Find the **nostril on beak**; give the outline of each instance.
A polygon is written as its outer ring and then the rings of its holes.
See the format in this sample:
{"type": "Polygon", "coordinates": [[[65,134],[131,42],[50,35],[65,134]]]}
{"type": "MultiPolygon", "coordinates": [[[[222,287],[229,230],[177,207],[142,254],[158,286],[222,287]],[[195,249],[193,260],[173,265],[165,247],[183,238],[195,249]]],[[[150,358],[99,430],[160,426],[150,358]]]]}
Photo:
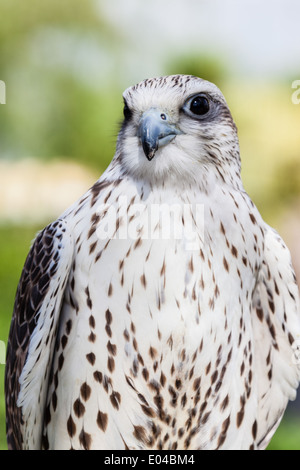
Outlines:
{"type": "Polygon", "coordinates": [[[151,108],[143,114],[142,118],[141,118],[138,132],[144,152],[149,161],[153,158],[158,148],[168,144],[172,140],[179,134],[182,134],[175,126],[175,125],[169,122],[169,116],[165,113],[155,108],[151,108]]]}

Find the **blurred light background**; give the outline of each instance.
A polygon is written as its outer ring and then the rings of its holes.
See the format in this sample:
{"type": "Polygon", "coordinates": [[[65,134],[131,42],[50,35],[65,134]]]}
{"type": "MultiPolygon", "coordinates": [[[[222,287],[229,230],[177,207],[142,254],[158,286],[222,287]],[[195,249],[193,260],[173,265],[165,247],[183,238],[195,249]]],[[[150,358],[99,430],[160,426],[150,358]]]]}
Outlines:
{"type": "MultiPolygon", "coordinates": [[[[190,73],[215,82],[222,90],[226,97],[239,130],[244,184],[266,221],[278,229],[291,249],[295,267],[300,280],[300,105],[292,102],[292,82],[300,78],[300,2],[296,0],[174,0],[153,0],[147,3],[136,0],[44,0],[0,0],[0,79],[6,84],[5,103],[0,105],[0,340],[6,341],[17,283],[30,243],[36,232],[58,215],[92,185],[112,159],[122,113],[122,90],[147,77],[176,73],[190,73]]],[[[274,449],[300,449],[300,399],[291,405],[270,446],[274,449]]],[[[0,449],[6,449],[3,386],[4,366],[0,364],[0,449]]]]}

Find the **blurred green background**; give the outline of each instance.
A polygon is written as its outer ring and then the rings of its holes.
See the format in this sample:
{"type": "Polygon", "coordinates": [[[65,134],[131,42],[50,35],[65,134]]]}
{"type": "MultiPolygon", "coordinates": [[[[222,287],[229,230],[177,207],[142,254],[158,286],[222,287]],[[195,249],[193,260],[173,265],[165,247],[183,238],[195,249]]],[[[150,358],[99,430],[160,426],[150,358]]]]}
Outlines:
{"type": "MultiPolygon", "coordinates": [[[[6,342],[18,279],[31,242],[38,230],[55,218],[71,203],[87,190],[111,161],[122,114],[122,91],[145,77],[175,73],[190,73],[215,82],[225,95],[239,130],[244,185],[267,222],[279,230],[291,249],[296,270],[300,279],[300,105],[292,102],[292,82],[300,78],[300,34],[297,22],[300,12],[298,0],[258,2],[254,0],[237,1],[171,0],[144,2],[137,0],[43,0],[0,0],[0,78],[6,85],[5,91],[0,81],[0,102],[7,101],[0,105],[0,341],[6,342]]],[[[269,447],[273,449],[300,449],[300,407],[298,398],[289,408],[269,447]]],[[[6,449],[3,386],[4,365],[0,365],[0,449],[6,449]]]]}

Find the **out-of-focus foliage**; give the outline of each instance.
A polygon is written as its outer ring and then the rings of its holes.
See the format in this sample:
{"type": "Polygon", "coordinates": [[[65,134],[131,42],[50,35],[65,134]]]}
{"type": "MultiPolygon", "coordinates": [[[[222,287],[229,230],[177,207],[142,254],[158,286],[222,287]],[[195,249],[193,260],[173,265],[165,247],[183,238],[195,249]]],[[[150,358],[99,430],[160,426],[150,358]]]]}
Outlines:
{"type": "Polygon", "coordinates": [[[183,56],[176,57],[167,65],[166,72],[168,74],[182,74],[193,75],[215,83],[221,90],[228,75],[228,70],[222,61],[220,57],[212,55],[204,55],[200,53],[194,53],[192,54],[187,54],[183,56]]]}
{"type": "Polygon", "coordinates": [[[274,177],[274,189],[273,193],[277,194],[277,196],[280,200],[286,204],[290,203],[294,199],[299,196],[300,188],[300,147],[297,155],[295,154],[294,158],[285,162],[283,161],[279,163],[276,169],[274,177]]]}
{"type": "Polygon", "coordinates": [[[299,450],[300,446],[300,434],[299,417],[298,419],[290,413],[286,413],[286,415],[283,420],[278,429],[274,435],[268,447],[268,450],[299,450]]]}
{"type": "Polygon", "coordinates": [[[300,134],[299,130],[300,118],[300,105],[293,104],[291,98],[292,94],[291,83],[242,83],[230,81],[223,90],[237,126],[240,142],[242,169],[242,177],[245,187],[263,215],[269,223],[277,223],[279,218],[282,213],[292,201],[300,197],[299,173],[300,151],[300,134]],[[296,172],[288,177],[292,170],[296,172]]]}
{"type": "Polygon", "coordinates": [[[54,156],[61,156],[75,158],[103,169],[110,160],[118,128],[115,122],[121,117],[122,101],[114,79],[113,61],[109,58],[114,52],[118,37],[101,19],[92,0],[67,0],[63,2],[56,0],[40,2],[36,0],[0,0],[0,79],[6,83],[6,107],[2,107],[0,117],[0,134],[1,148],[0,157],[38,156],[40,158],[50,158],[54,156]]]}

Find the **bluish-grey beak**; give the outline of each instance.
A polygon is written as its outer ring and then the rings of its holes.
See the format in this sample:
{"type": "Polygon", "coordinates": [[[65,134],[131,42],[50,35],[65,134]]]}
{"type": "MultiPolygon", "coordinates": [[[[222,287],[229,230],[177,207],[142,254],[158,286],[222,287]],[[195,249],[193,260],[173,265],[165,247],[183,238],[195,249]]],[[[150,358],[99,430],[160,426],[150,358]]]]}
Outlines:
{"type": "Polygon", "coordinates": [[[139,124],[138,133],[144,152],[149,161],[153,158],[158,148],[167,144],[174,139],[177,135],[182,133],[170,121],[168,115],[164,112],[156,108],[152,108],[143,113],[139,124]]]}

